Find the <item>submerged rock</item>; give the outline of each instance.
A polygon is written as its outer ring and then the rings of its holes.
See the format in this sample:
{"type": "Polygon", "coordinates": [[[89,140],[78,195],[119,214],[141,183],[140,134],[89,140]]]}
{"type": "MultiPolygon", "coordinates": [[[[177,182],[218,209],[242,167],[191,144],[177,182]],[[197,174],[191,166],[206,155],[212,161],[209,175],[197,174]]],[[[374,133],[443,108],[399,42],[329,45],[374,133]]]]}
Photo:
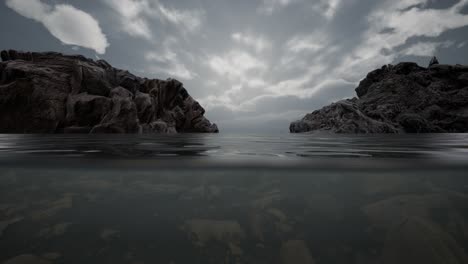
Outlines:
{"type": "Polygon", "coordinates": [[[2,237],[4,230],[6,230],[8,227],[9,226],[18,222],[24,219],[22,218],[24,217],[16,217],[11,219],[0,221],[0,237],[2,237]]]}
{"type": "Polygon", "coordinates": [[[384,245],[381,263],[386,264],[400,263],[403,264],[417,263],[440,264],[447,263],[460,264],[468,262],[468,258],[464,250],[451,235],[445,232],[437,226],[427,221],[416,218],[408,218],[389,233],[384,245]]]}
{"type": "Polygon", "coordinates": [[[48,264],[52,263],[52,262],[48,260],[34,255],[28,254],[23,254],[25,255],[20,255],[10,259],[3,263],[6,264],[48,264]]]}
{"type": "Polygon", "coordinates": [[[227,220],[223,221],[222,220],[200,219],[193,219],[186,221],[182,227],[182,230],[185,230],[190,236],[193,240],[193,243],[198,246],[204,246],[207,242],[212,241],[223,242],[229,244],[238,245],[245,234],[239,223],[236,221],[227,220]]]}
{"type": "Polygon", "coordinates": [[[461,133],[468,132],[468,66],[456,65],[440,65],[435,57],[428,68],[421,67],[414,63],[401,63],[397,65],[387,65],[368,74],[366,78],[362,80],[356,90],[358,98],[340,101],[305,116],[302,120],[294,122],[290,125],[290,132],[297,133],[316,131],[326,131],[336,133],[433,133],[446,132],[461,133]]]}
{"type": "Polygon", "coordinates": [[[114,68],[103,60],[96,61],[77,55],[72,56],[51,52],[42,53],[10,51],[1,51],[0,74],[0,133],[163,133],[198,132],[217,133],[219,128],[204,117],[205,110],[188,93],[181,82],[173,79],[163,80],[152,80],[138,77],[128,72],[114,68]]]}
{"type": "Polygon", "coordinates": [[[280,250],[281,259],[281,263],[288,264],[314,264],[315,262],[305,242],[301,240],[289,240],[291,241],[284,242],[280,250]]]}
{"type": "Polygon", "coordinates": [[[383,249],[380,263],[468,263],[468,258],[461,243],[456,239],[466,237],[465,219],[461,213],[465,210],[466,198],[457,193],[452,193],[447,195],[437,194],[418,195],[414,194],[392,197],[366,206],[362,208],[365,215],[369,218],[373,232],[379,237],[385,237],[383,241],[383,249]],[[437,218],[437,212],[444,214],[444,222],[437,218]],[[458,208],[460,202],[461,208],[458,208]]]}

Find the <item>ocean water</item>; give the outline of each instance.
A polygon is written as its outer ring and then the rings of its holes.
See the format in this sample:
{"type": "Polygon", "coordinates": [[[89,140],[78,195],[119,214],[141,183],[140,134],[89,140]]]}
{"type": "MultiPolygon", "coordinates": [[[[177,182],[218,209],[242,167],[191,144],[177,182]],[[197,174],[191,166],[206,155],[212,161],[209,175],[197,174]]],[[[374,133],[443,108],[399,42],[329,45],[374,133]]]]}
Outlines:
{"type": "Polygon", "coordinates": [[[188,135],[165,136],[103,135],[0,135],[0,263],[214,263],[290,263],[294,264],[331,263],[468,263],[468,135],[458,134],[424,135],[365,135],[359,136],[316,134],[294,135],[188,135]]]}

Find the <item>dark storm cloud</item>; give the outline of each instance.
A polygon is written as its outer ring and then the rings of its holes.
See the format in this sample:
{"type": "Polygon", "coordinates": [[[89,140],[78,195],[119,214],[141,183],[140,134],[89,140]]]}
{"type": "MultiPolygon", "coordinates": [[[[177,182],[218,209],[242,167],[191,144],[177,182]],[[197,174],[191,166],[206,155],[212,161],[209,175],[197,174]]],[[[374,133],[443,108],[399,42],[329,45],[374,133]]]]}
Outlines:
{"type": "Polygon", "coordinates": [[[0,47],[30,50],[53,50],[68,53],[79,53],[91,57],[99,56],[117,67],[124,68],[143,76],[158,78],[174,77],[183,81],[189,92],[207,108],[207,116],[226,131],[243,130],[256,131],[263,130],[286,131],[289,123],[307,113],[333,101],[354,96],[354,88],[367,72],[384,64],[410,60],[426,65],[431,55],[437,55],[443,63],[468,63],[468,29],[467,0],[330,0],[266,0],[214,1],[206,0],[184,1],[142,0],[53,0],[6,0],[0,8],[2,40],[0,47]],[[91,29],[83,34],[83,22],[91,29]]]}

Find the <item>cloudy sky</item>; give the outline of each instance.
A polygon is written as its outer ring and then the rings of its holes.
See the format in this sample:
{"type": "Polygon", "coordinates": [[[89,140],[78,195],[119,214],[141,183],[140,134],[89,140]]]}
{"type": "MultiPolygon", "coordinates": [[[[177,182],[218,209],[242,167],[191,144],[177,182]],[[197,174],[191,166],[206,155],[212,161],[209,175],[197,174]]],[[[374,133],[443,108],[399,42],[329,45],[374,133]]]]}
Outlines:
{"type": "Polygon", "coordinates": [[[468,64],[468,0],[189,0],[1,0],[0,11],[0,49],[16,49],[34,51],[57,51],[70,54],[79,53],[89,57],[105,59],[115,67],[125,69],[143,77],[164,79],[171,77],[181,80],[188,90],[207,110],[207,117],[218,124],[223,131],[286,132],[290,122],[300,118],[305,114],[337,100],[355,95],[354,90],[360,80],[370,71],[385,64],[403,61],[414,61],[425,66],[432,55],[437,55],[442,63],[468,64]]]}

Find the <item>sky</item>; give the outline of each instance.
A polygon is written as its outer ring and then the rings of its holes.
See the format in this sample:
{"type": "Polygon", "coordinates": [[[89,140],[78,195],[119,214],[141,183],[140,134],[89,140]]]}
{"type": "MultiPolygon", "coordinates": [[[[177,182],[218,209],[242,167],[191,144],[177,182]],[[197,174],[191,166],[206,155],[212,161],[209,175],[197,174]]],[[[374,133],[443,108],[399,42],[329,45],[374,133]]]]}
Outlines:
{"type": "Polygon", "coordinates": [[[0,49],[15,49],[27,51],[56,51],[68,54],[81,54],[94,59],[104,59],[115,67],[128,70],[138,76],[161,79],[174,78],[180,80],[191,94],[206,110],[206,116],[225,132],[287,132],[290,123],[317,109],[336,101],[356,96],[354,90],[367,73],[386,64],[412,60],[425,67],[434,54],[442,64],[468,64],[468,0],[189,0],[0,0],[0,49]]]}

